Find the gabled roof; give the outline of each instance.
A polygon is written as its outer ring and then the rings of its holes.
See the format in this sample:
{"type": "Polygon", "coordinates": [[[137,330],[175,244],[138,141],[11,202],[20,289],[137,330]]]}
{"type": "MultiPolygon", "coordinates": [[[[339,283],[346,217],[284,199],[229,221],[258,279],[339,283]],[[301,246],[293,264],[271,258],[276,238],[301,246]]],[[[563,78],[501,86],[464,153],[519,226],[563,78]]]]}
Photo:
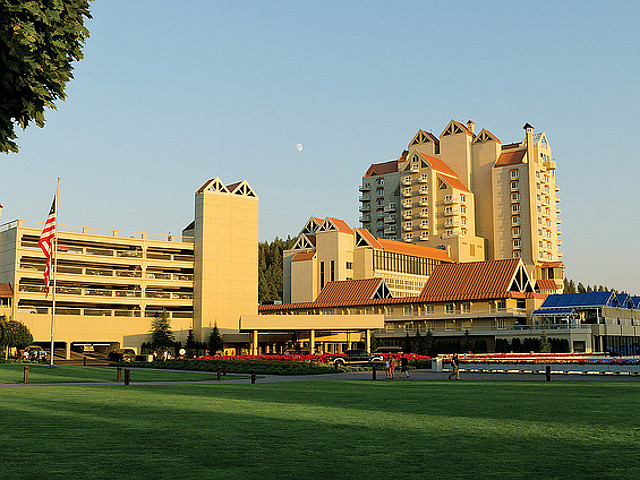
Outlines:
{"type": "Polygon", "coordinates": [[[325,231],[332,231],[336,230],[343,233],[347,233],[352,234],[353,230],[349,226],[344,220],[338,219],[331,217],[327,217],[324,221],[320,227],[318,231],[320,232],[325,231]]]}
{"type": "Polygon", "coordinates": [[[416,134],[411,141],[409,145],[418,145],[432,142],[439,145],[440,141],[433,133],[424,131],[425,130],[420,129],[416,134]]]}
{"type": "Polygon", "coordinates": [[[526,149],[521,149],[523,150],[518,150],[506,152],[503,151],[499,157],[496,161],[494,166],[498,167],[521,164],[524,157],[526,153],[526,149]]]}
{"type": "Polygon", "coordinates": [[[445,250],[429,247],[411,244],[405,242],[386,239],[377,239],[377,241],[381,246],[384,251],[402,254],[417,257],[434,259],[452,263],[453,261],[448,255],[445,250]]]}
{"type": "Polygon", "coordinates": [[[538,279],[536,282],[536,289],[541,292],[556,291],[560,289],[557,285],[555,281],[551,279],[538,279]]]}
{"type": "Polygon", "coordinates": [[[364,176],[365,177],[380,175],[384,175],[389,173],[398,172],[398,159],[390,161],[376,164],[372,164],[367,171],[364,176]]]}
{"type": "Polygon", "coordinates": [[[450,186],[455,189],[461,190],[466,192],[471,193],[469,189],[456,177],[451,177],[447,175],[440,175],[439,178],[450,186]]]}
{"type": "Polygon", "coordinates": [[[451,120],[447,125],[443,131],[440,136],[441,137],[453,134],[465,133],[468,135],[473,137],[474,135],[463,123],[453,120],[451,120]]]}
{"type": "Polygon", "coordinates": [[[387,298],[392,297],[382,278],[369,278],[367,279],[336,281],[327,283],[324,287],[315,301],[314,305],[319,308],[334,306],[347,306],[351,304],[359,304],[364,303],[375,298],[387,298]]]}
{"type": "Polygon", "coordinates": [[[316,250],[309,250],[311,251],[303,252],[297,252],[293,257],[291,260],[292,262],[303,261],[309,260],[314,258],[316,254],[316,250]]]}
{"type": "Polygon", "coordinates": [[[501,142],[492,132],[487,129],[483,128],[478,134],[474,140],[474,143],[483,143],[491,141],[496,141],[499,145],[501,142]]]}
{"type": "Polygon", "coordinates": [[[0,298],[13,298],[13,291],[11,285],[8,283],[0,283],[0,298]]]}
{"type": "Polygon", "coordinates": [[[432,169],[438,172],[457,178],[457,174],[448,166],[447,166],[445,162],[440,159],[436,157],[419,152],[416,153],[424,158],[431,166],[432,169]]]}
{"type": "Polygon", "coordinates": [[[631,296],[630,299],[635,309],[640,309],[640,296],[631,296]]]}
{"type": "Polygon", "coordinates": [[[557,308],[576,308],[612,306],[616,306],[617,301],[614,301],[615,294],[612,292],[586,292],[584,293],[560,294],[549,295],[541,306],[540,309],[557,308]]]}
{"type": "Polygon", "coordinates": [[[492,261],[451,264],[441,264],[436,266],[418,298],[423,301],[444,301],[505,298],[509,292],[517,291],[522,292],[533,292],[533,287],[521,259],[505,259],[492,261]]]}
{"type": "Polygon", "coordinates": [[[356,247],[366,246],[367,245],[372,248],[379,250],[383,250],[383,248],[379,241],[368,230],[361,228],[355,228],[356,238],[356,247]]]}

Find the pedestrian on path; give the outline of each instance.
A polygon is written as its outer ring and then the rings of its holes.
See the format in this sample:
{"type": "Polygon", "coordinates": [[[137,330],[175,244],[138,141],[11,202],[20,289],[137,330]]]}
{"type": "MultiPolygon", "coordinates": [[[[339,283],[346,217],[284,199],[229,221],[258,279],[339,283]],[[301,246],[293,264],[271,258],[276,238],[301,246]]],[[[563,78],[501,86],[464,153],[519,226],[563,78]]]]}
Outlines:
{"type": "Polygon", "coordinates": [[[393,379],[395,378],[395,370],[397,365],[395,356],[392,355],[391,357],[390,370],[390,378],[393,379]]]}
{"type": "Polygon", "coordinates": [[[385,371],[386,379],[389,379],[390,377],[390,363],[388,357],[385,361],[385,371]]]}
{"type": "Polygon", "coordinates": [[[401,365],[401,369],[400,378],[402,378],[404,373],[405,375],[406,373],[406,377],[409,378],[408,369],[407,371],[408,363],[408,358],[403,354],[400,361],[401,365]]]}
{"type": "Polygon", "coordinates": [[[455,378],[456,380],[460,380],[459,366],[460,364],[459,358],[457,353],[454,353],[451,360],[451,365],[452,369],[451,373],[448,378],[450,380],[455,378]]]}

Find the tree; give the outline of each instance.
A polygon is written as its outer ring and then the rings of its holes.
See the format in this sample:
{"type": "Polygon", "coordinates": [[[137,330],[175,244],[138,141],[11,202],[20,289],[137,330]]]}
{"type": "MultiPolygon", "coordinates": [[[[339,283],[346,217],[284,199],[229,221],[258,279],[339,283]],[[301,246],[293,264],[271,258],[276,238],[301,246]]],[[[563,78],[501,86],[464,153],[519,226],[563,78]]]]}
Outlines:
{"type": "Polygon", "coordinates": [[[581,282],[579,282],[577,288],[578,293],[586,293],[586,290],[584,286],[581,282]]]}
{"type": "Polygon", "coordinates": [[[371,332],[370,339],[370,350],[371,352],[375,352],[377,349],[379,345],[379,341],[378,340],[373,332],[371,332]]]}
{"type": "Polygon", "coordinates": [[[164,308],[161,313],[155,316],[152,322],[152,344],[154,349],[170,349],[174,343],[174,336],[171,330],[168,315],[164,308]]]}
{"type": "Polygon", "coordinates": [[[224,342],[216,323],[215,324],[211,331],[208,342],[208,346],[210,355],[214,355],[218,351],[223,350],[224,346],[224,342]]]}
{"type": "Polygon", "coordinates": [[[272,242],[260,242],[258,254],[259,275],[258,296],[259,302],[272,301],[281,301],[283,298],[283,251],[292,248],[297,239],[289,237],[285,240],[276,237],[272,242]]]}
{"type": "Polygon", "coordinates": [[[414,341],[414,349],[415,353],[420,354],[425,354],[426,349],[425,342],[420,333],[418,328],[416,328],[416,335],[414,341]]]}
{"type": "Polygon", "coordinates": [[[437,353],[435,347],[435,342],[433,334],[431,330],[427,330],[427,332],[425,335],[424,342],[426,353],[427,355],[431,357],[435,357],[437,353]]]}
{"type": "Polygon", "coordinates": [[[540,341],[540,352],[543,353],[551,353],[552,347],[551,349],[551,344],[548,337],[547,336],[546,332],[543,330],[541,334],[540,341]]]}
{"type": "Polygon", "coordinates": [[[5,358],[8,358],[8,354],[9,348],[14,347],[18,349],[22,349],[33,343],[33,337],[28,328],[23,324],[14,320],[5,321],[3,316],[0,322],[0,346],[5,347],[5,358]]]}
{"type": "Polygon", "coordinates": [[[406,335],[403,343],[403,347],[402,349],[404,353],[412,353],[412,345],[410,337],[408,332],[406,332],[406,335]]]}
{"type": "Polygon", "coordinates": [[[38,127],[44,127],[44,108],[55,108],[54,101],[66,99],[65,86],[72,77],[72,62],[83,58],[82,48],[89,33],[83,22],[91,17],[89,9],[89,0],[54,0],[42,1],[0,0],[0,99],[0,152],[18,152],[15,129],[17,123],[24,129],[33,121],[38,127]]]}
{"type": "Polygon", "coordinates": [[[574,281],[571,279],[570,278],[569,285],[569,291],[565,293],[576,293],[576,287],[574,281]]]}
{"type": "Polygon", "coordinates": [[[191,358],[194,356],[196,348],[197,348],[197,343],[195,340],[193,329],[189,329],[188,334],[186,341],[186,352],[187,358],[191,358]]]}
{"type": "Polygon", "coordinates": [[[468,328],[466,331],[465,329],[465,334],[464,339],[462,345],[462,352],[465,353],[470,352],[472,348],[472,343],[470,335],[468,328]]]}

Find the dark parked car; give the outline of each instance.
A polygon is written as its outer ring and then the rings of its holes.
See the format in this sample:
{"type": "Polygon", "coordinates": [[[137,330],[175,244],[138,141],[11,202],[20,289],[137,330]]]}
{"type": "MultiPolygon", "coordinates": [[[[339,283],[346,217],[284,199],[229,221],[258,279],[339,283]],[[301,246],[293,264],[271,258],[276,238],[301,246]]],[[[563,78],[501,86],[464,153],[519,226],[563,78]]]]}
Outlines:
{"type": "Polygon", "coordinates": [[[119,349],[109,352],[108,357],[109,360],[114,362],[127,361],[131,361],[135,360],[136,355],[134,349],[130,349],[122,348],[124,349],[119,349]]]}
{"type": "Polygon", "coordinates": [[[382,357],[377,355],[371,355],[365,350],[355,349],[353,350],[347,350],[343,355],[332,358],[331,361],[337,366],[342,365],[346,365],[365,364],[370,363],[374,361],[378,361],[382,360],[382,357]]]}

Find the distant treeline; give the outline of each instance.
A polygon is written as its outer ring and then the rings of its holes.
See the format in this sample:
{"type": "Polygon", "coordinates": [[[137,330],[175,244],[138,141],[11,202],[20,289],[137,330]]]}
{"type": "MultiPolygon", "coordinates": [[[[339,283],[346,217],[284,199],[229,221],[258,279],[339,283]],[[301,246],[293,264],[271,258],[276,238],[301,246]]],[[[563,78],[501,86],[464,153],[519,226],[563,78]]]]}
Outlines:
{"type": "Polygon", "coordinates": [[[281,301],[283,297],[283,251],[292,248],[297,239],[288,236],[286,240],[277,237],[271,242],[259,242],[258,260],[259,282],[258,297],[259,302],[272,301],[281,301]]]}
{"type": "Polygon", "coordinates": [[[620,292],[618,290],[602,285],[585,286],[584,284],[580,282],[576,285],[573,279],[564,278],[564,293],[575,293],[598,292],[604,292],[625,293],[624,291],[620,292]]]}

